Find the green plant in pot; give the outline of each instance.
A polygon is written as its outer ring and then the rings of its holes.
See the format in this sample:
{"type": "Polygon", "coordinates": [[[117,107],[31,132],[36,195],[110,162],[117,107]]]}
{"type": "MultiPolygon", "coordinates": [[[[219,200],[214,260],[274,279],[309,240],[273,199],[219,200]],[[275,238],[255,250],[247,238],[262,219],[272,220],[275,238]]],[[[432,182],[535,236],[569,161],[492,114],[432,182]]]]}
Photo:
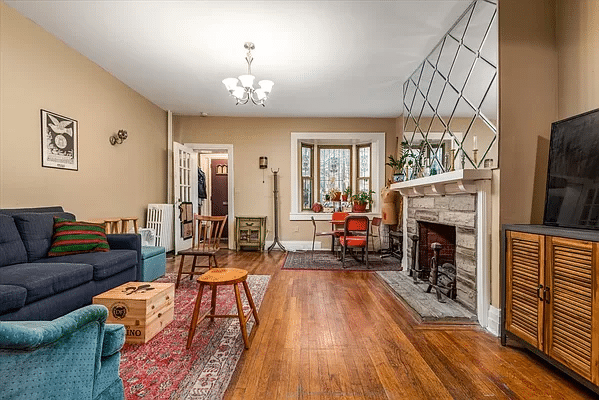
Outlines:
{"type": "Polygon", "coordinates": [[[347,187],[343,192],[342,197],[342,201],[346,202],[347,200],[348,202],[348,198],[350,198],[352,194],[352,190],[351,187],[347,187]]]}
{"type": "Polygon", "coordinates": [[[367,208],[369,208],[373,201],[372,196],[375,192],[371,190],[367,191],[362,191],[356,194],[351,197],[353,202],[353,212],[365,212],[367,208]]]}
{"type": "Polygon", "coordinates": [[[388,162],[385,164],[393,169],[393,182],[400,182],[405,180],[405,172],[404,170],[406,166],[411,166],[413,162],[410,156],[410,152],[408,150],[408,146],[407,142],[402,142],[402,153],[400,157],[396,158],[392,155],[388,155],[388,162]]]}

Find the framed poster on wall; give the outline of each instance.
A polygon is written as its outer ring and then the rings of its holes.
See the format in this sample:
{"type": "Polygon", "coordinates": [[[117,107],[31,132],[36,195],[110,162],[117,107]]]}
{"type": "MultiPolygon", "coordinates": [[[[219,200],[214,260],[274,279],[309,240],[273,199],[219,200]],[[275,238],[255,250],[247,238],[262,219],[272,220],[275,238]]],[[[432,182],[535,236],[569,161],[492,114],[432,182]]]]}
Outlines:
{"type": "Polygon", "coordinates": [[[42,154],[42,167],[65,169],[74,170],[78,170],[78,124],[76,120],[51,112],[41,109],[41,116],[42,154]]]}

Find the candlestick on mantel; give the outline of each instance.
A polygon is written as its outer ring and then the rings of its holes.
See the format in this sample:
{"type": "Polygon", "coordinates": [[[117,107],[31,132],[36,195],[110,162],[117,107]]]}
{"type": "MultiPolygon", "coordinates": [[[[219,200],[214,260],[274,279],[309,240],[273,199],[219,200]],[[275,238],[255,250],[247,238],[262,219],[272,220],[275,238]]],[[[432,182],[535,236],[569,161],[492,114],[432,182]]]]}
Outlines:
{"type": "Polygon", "coordinates": [[[473,137],[473,150],[477,151],[478,150],[477,141],[477,137],[475,134],[473,137]]]}

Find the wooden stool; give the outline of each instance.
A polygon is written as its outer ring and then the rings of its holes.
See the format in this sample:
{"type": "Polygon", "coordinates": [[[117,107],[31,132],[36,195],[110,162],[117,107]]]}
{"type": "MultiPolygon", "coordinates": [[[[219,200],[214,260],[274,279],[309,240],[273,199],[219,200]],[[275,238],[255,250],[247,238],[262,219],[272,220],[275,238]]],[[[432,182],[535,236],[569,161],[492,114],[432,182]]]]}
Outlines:
{"type": "Polygon", "coordinates": [[[129,231],[129,222],[132,222],[133,224],[135,234],[138,234],[138,218],[136,217],[124,217],[120,219],[122,220],[121,231],[123,233],[128,233],[129,231]]]}
{"type": "Polygon", "coordinates": [[[121,219],[119,218],[107,218],[109,219],[104,219],[106,234],[110,234],[114,233],[116,234],[120,233],[120,229],[121,219]]]}
{"type": "Polygon", "coordinates": [[[197,325],[208,316],[212,321],[216,318],[239,318],[243,338],[246,350],[250,348],[247,333],[247,321],[251,312],[253,315],[257,326],[259,322],[258,314],[254,303],[246,280],[248,271],[234,268],[214,268],[201,275],[197,280],[200,285],[195,305],[186,348],[190,348],[197,325]],[[216,315],[216,303],[217,287],[221,285],[233,285],[237,307],[238,315],[216,315]],[[201,304],[204,286],[210,285],[212,291],[211,308],[198,318],[201,304]],[[243,284],[246,296],[251,309],[246,316],[244,316],[238,283],[243,284]]]}

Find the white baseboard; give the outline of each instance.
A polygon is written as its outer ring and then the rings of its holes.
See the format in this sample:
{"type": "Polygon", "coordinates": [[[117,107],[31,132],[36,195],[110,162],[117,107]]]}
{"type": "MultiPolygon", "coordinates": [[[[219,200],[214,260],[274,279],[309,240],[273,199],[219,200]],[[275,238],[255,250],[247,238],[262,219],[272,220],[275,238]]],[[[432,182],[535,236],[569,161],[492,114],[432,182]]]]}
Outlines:
{"type": "Polygon", "coordinates": [[[499,337],[500,333],[501,319],[501,310],[491,305],[490,304],[488,315],[488,323],[487,330],[495,336],[499,337]]]}
{"type": "MultiPolygon", "coordinates": [[[[287,251],[308,250],[312,250],[312,240],[308,241],[280,241],[287,251]]],[[[315,244],[315,250],[321,250],[321,242],[316,241],[315,244]]],[[[267,240],[265,248],[268,249],[273,242],[272,240],[267,240]]],[[[275,249],[279,249],[279,247],[275,245],[275,249]]]]}

